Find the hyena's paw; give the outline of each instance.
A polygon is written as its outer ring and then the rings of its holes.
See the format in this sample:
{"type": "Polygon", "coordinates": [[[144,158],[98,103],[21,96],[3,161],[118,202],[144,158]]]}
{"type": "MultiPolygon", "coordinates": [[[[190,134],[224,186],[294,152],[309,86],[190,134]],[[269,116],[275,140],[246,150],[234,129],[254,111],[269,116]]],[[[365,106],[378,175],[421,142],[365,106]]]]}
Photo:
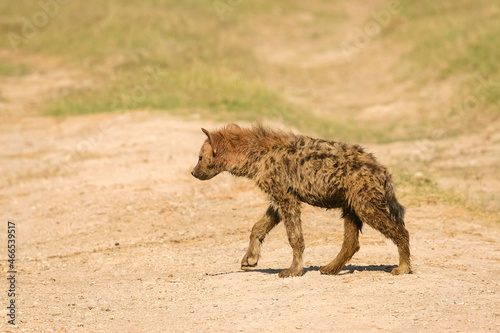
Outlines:
{"type": "Polygon", "coordinates": [[[326,275],[335,275],[339,273],[342,269],[342,266],[338,266],[330,265],[331,264],[323,266],[320,269],[320,273],[326,275]]]}
{"type": "Polygon", "coordinates": [[[241,262],[241,269],[244,270],[251,270],[252,268],[257,266],[259,258],[259,256],[254,254],[250,254],[246,253],[241,262]]]}
{"type": "Polygon", "coordinates": [[[281,278],[285,278],[289,277],[300,276],[304,273],[303,272],[302,268],[298,270],[285,269],[280,272],[279,272],[278,276],[281,278]]]}
{"type": "Polygon", "coordinates": [[[394,268],[391,272],[392,275],[398,275],[407,274],[411,273],[411,270],[409,266],[405,265],[401,265],[401,266],[394,268]]]}

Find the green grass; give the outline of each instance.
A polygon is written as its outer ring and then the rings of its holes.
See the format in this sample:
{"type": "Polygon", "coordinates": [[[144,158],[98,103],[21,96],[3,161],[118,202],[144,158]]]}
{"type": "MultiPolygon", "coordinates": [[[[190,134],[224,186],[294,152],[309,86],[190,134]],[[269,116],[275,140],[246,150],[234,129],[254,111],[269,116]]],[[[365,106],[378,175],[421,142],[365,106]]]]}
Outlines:
{"type": "Polygon", "coordinates": [[[490,0],[443,0],[441,1],[408,1],[404,2],[402,14],[407,19],[405,24],[399,30],[400,34],[413,40],[414,46],[410,53],[415,60],[434,66],[433,71],[441,77],[468,72],[479,72],[485,74],[491,74],[495,76],[500,73],[498,63],[500,52],[498,46],[500,39],[498,32],[500,28],[500,3],[490,0]]]}
{"type": "MultiPolygon", "coordinates": [[[[238,30],[245,26],[235,19],[242,19],[245,13],[251,17],[255,8],[249,5],[246,12],[243,5],[221,22],[210,2],[200,3],[196,1],[131,1],[124,3],[116,0],[103,3],[97,1],[81,2],[71,2],[59,8],[59,14],[50,20],[47,25],[38,29],[34,36],[19,47],[22,52],[64,57],[68,62],[84,68],[97,82],[94,87],[77,89],[47,102],[44,106],[44,113],[50,115],[69,115],[137,109],[163,109],[178,114],[202,111],[204,116],[212,115],[216,119],[260,120],[278,116],[273,110],[287,110],[293,114],[299,113],[299,108],[285,100],[279,93],[269,88],[259,75],[256,61],[251,50],[242,38],[235,38],[238,30]],[[151,84],[145,84],[144,80],[151,80],[146,68],[154,68],[163,74],[151,84]]],[[[14,6],[0,5],[7,18],[2,27],[6,30],[20,33],[24,23],[23,17],[29,18],[41,10],[35,2],[19,1],[14,6]]],[[[6,48],[10,46],[6,39],[1,39],[0,46],[6,48]]]]}
{"type": "Polygon", "coordinates": [[[423,175],[416,176],[406,172],[397,171],[393,174],[395,184],[398,189],[398,195],[405,204],[412,206],[418,205],[424,203],[444,202],[458,206],[465,203],[464,198],[457,194],[442,190],[438,186],[430,177],[423,175]]]}
{"type": "MultiPolygon", "coordinates": [[[[253,48],[255,23],[266,22],[271,27],[277,24],[290,24],[290,22],[272,22],[277,14],[286,18],[307,11],[311,13],[315,21],[307,24],[333,24],[347,17],[342,13],[326,9],[330,4],[318,0],[315,7],[297,1],[288,3],[263,1],[238,3],[220,19],[211,2],[159,0],[155,1],[129,1],[125,3],[115,0],[102,3],[94,0],[85,2],[71,2],[58,8],[58,13],[21,44],[16,46],[25,54],[42,54],[48,56],[62,57],[70,65],[84,69],[95,81],[94,86],[78,88],[47,101],[43,107],[43,114],[61,116],[141,109],[158,109],[182,116],[198,113],[204,117],[222,121],[228,120],[263,121],[267,119],[281,120],[310,133],[354,139],[368,138],[373,131],[366,129],[360,137],[355,125],[316,117],[305,108],[290,102],[278,91],[269,87],[262,73],[267,67],[255,58],[253,48]],[[143,81],[149,79],[147,69],[154,68],[163,74],[151,85],[145,85],[143,81]]],[[[12,5],[0,4],[0,9],[6,18],[0,27],[5,33],[13,32],[22,37],[23,26],[41,9],[36,2],[21,0],[12,5]]],[[[11,48],[9,39],[1,39],[0,47],[11,48]]]]}
{"type": "Polygon", "coordinates": [[[395,171],[393,174],[398,199],[406,206],[411,207],[430,204],[441,203],[446,203],[452,206],[469,211],[479,218],[495,222],[500,223],[500,215],[498,210],[485,210],[482,204],[475,202],[471,202],[467,201],[463,194],[452,191],[446,191],[439,187],[437,183],[430,176],[422,174],[418,176],[407,172],[395,171]]]}
{"type": "Polygon", "coordinates": [[[9,60],[0,58],[0,76],[10,77],[23,76],[33,72],[32,68],[26,64],[22,63],[18,64],[13,63],[9,60]]]}
{"type": "MultiPolygon", "coordinates": [[[[279,119],[306,132],[353,141],[380,142],[414,139],[429,133],[415,131],[415,125],[400,121],[374,125],[370,122],[354,122],[351,118],[331,119],[314,116],[306,106],[299,106],[283,96],[283,92],[269,86],[265,71],[285,71],[260,62],[255,56],[253,47],[256,24],[263,29],[284,29],[293,24],[296,17],[306,12],[313,18],[302,23],[305,30],[316,26],[325,28],[306,36],[311,39],[317,38],[319,33],[327,34],[337,23],[349,18],[341,11],[337,11],[331,2],[316,0],[313,4],[296,1],[280,2],[257,1],[249,2],[235,2],[220,20],[212,2],[160,0],[142,1],[136,0],[124,2],[111,0],[104,3],[92,0],[83,3],[74,1],[59,6],[57,15],[51,17],[18,47],[23,54],[37,54],[60,57],[70,65],[83,69],[96,83],[92,88],[78,88],[46,102],[43,108],[44,114],[60,116],[139,109],[162,109],[174,114],[185,115],[200,113],[205,117],[223,121],[279,119]],[[146,68],[156,68],[165,75],[146,90],[143,83],[147,77],[146,68]],[[403,135],[394,133],[396,128],[407,128],[403,135]]],[[[500,4],[492,0],[428,1],[402,1],[401,23],[388,34],[383,34],[379,37],[397,43],[402,38],[413,41],[413,48],[402,61],[410,61],[414,69],[412,73],[425,73],[419,76],[423,81],[442,80],[455,76],[465,76],[457,101],[451,113],[459,110],[479,85],[477,77],[491,78],[500,83],[497,61],[500,57],[500,4]]],[[[37,2],[21,0],[16,2],[0,3],[0,10],[4,13],[0,31],[5,36],[13,32],[22,37],[23,26],[42,10],[37,2]]],[[[499,115],[500,87],[495,86],[480,91],[478,110],[490,117],[499,115]]],[[[0,64],[0,75],[24,75],[31,70],[24,65],[0,64]]],[[[0,40],[0,48],[12,49],[9,37],[0,40]]],[[[423,123],[416,127],[425,128],[427,124],[423,123]]]]}
{"type": "Polygon", "coordinates": [[[438,1],[404,1],[402,7],[402,15],[404,22],[397,30],[397,35],[404,40],[411,40],[413,45],[410,52],[404,58],[412,63],[411,76],[418,77],[425,84],[438,80],[459,79],[462,83],[461,88],[457,93],[457,104],[455,108],[469,99],[475,97],[479,101],[473,110],[490,117],[500,115],[500,67],[499,63],[500,53],[500,2],[492,0],[442,0],[438,1]],[[476,92],[482,85],[479,76],[487,80],[491,78],[498,85],[489,85],[488,89],[481,89],[478,96],[476,92]]]}

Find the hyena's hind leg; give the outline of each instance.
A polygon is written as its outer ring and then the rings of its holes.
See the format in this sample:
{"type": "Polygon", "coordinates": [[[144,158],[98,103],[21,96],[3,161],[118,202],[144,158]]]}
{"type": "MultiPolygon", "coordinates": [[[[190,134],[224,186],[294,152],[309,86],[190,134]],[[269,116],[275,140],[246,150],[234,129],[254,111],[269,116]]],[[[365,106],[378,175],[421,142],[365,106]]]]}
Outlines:
{"type": "Polygon", "coordinates": [[[251,232],[250,241],[248,249],[241,262],[241,269],[246,270],[250,270],[251,268],[256,266],[260,257],[261,245],[264,239],[269,232],[280,222],[280,217],[275,209],[271,204],[268,208],[265,214],[253,227],[251,232]]]}
{"type": "Polygon", "coordinates": [[[393,229],[389,229],[389,233],[383,235],[385,235],[393,241],[396,245],[398,249],[399,257],[399,266],[393,269],[391,272],[392,275],[398,275],[411,273],[410,249],[409,246],[409,233],[403,224],[396,224],[396,227],[393,229]]]}
{"type": "Polygon", "coordinates": [[[392,275],[396,275],[407,274],[411,272],[410,250],[409,243],[409,233],[406,228],[402,219],[399,221],[394,221],[388,213],[388,212],[374,207],[371,209],[365,209],[363,213],[359,215],[362,221],[366,223],[383,234],[383,235],[392,240],[398,249],[399,257],[399,266],[390,271],[392,275]]]}
{"type": "Polygon", "coordinates": [[[344,238],[341,250],[335,259],[330,263],[320,268],[321,274],[327,274],[331,275],[338,274],[342,269],[345,265],[360,248],[359,243],[359,230],[361,229],[362,223],[359,219],[354,213],[350,212],[351,213],[344,212],[343,216],[344,220],[344,238]]]}

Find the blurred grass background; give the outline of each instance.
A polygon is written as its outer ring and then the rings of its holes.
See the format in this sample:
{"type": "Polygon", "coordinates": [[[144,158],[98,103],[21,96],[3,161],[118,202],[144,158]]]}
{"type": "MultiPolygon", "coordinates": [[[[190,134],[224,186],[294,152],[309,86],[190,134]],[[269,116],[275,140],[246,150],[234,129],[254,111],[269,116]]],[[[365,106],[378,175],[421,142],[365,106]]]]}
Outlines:
{"type": "MultiPolygon", "coordinates": [[[[104,3],[95,1],[75,2],[59,5],[57,14],[20,47],[23,53],[33,53],[60,57],[69,63],[83,68],[100,83],[97,87],[75,90],[47,102],[43,110],[48,115],[69,115],[123,110],[128,108],[125,102],[117,103],[122,95],[129,94],[145,75],[145,66],[152,67],[168,73],[168,77],[160,79],[158,87],[132,105],[133,109],[186,110],[190,109],[203,110],[203,116],[224,119],[258,120],[277,117],[275,110],[285,110],[293,115],[288,120],[291,125],[327,136],[336,134],[354,140],[367,140],[366,136],[354,129],[366,124],[352,123],[336,125],[334,120],[311,118],[311,112],[289,101],[282,92],[269,86],[260,71],[266,71],[270,64],[258,62],[252,46],[255,38],[261,30],[286,28],[287,21],[277,19],[276,12],[284,16],[305,11],[312,12],[315,25],[322,26],[325,34],[330,33],[338,22],[349,17],[334,2],[318,1],[306,5],[296,1],[269,3],[265,1],[239,2],[225,13],[223,21],[219,20],[213,1],[122,1],[112,0],[104,3]]],[[[463,96],[472,93],[477,84],[476,75],[498,78],[498,60],[500,56],[500,4],[496,1],[445,0],[441,1],[402,1],[402,11],[395,33],[379,36],[394,44],[410,39],[412,44],[408,52],[401,57],[401,62],[410,62],[411,68],[406,79],[420,80],[424,85],[431,80],[444,80],[458,75],[462,82],[459,93],[463,96]]],[[[13,31],[21,32],[24,22],[22,18],[30,18],[41,9],[37,2],[22,0],[0,3],[3,19],[0,28],[4,36],[13,31]]],[[[499,88],[484,91],[484,104],[475,112],[498,112],[499,88]]],[[[30,70],[25,64],[8,65],[4,59],[0,68],[1,75],[26,75],[30,70]]],[[[405,139],[404,134],[391,138],[385,129],[375,138],[379,142],[405,139]]],[[[0,42],[2,48],[11,48],[9,38],[2,38],[0,42]]],[[[405,126],[398,120],[397,126],[405,126]]]]}
{"type": "MultiPolygon", "coordinates": [[[[43,10],[36,0],[1,1],[0,49],[9,50],[0,55],[0,76],[26,76],[41,70],[35,64],[45,58],[56,59],[66,68],[76,68],[92,79],[93,85],[76,85],[44,100],[40,108],[44,115],[61,116],[146,109],[162,110],[186,118],[195,116],[220,121],[279,121],[308,133],[332,139],[376,144],[425,139],[436,140],[479,132],[486,125],[498,120],[500,113],[500,77],[498,61],[500,57],[500,2],[493,0],[445,0],[399,1],[400,13],[392,16],[390,22],[350,59],[344,58],[340,45],[346,41],[354,43],[353,32],[374,20],[370,10],[357,11],[354,5],[339,0],[285,1],[196,1],[148,0],[72,1],[52,7],[47,23],[35,28],[29,39],[22,35],[27,20],[33,22],[35,14],[43,10]],[[12,32],[22,37],[13,52],[12,32]],[[459,122],[452,121],[457,113],[461,116],[459,122]],[[485,81],[493,83],[478,90],[485,81]]],[[[441,193],[433,181],[411,181],[410,170],[401,170],[397,177],[399,183],[409,188],[412,196],[441,193]]],[[[390,1],[369,1],[371,10],[377,12],[388,8],[390,1]]],[[[448,202],[464,202],[459,197],[440,194],[436,196],[448,202]]]]}

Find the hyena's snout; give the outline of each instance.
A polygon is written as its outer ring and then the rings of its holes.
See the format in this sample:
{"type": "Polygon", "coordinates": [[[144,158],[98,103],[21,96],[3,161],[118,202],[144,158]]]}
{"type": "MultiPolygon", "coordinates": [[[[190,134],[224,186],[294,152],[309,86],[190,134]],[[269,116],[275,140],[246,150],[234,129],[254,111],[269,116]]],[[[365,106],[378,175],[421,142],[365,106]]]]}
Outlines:
{"type": "Polygon", "coordinates": [[[200,180],[208,180],[214,177],[217,173],[213,173],[204,171],[200,168],[196,167],[190,173],[196,178],[200,180]]]}
{"type": "Polygon", "coordinates": [[[195,168],[191,171],[191,175],[195,177],[196,178],[201,179],[200,176],[200,175],[199,171],[195,168]]]}

